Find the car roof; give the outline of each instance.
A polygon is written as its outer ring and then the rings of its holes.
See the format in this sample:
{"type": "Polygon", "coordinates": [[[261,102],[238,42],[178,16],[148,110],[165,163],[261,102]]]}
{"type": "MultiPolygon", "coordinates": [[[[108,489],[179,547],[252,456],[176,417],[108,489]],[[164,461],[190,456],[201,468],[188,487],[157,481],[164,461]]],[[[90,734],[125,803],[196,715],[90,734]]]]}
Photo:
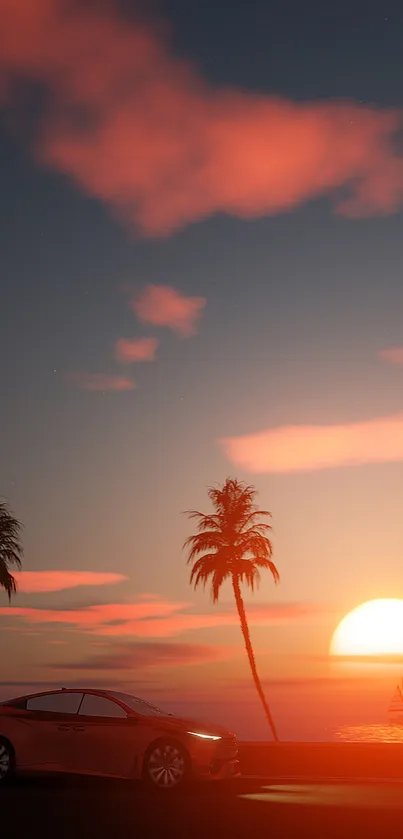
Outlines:
{"type": "Polygon", "coordinates": [[[11,698],[0,703],[0,705],[9,705],[15,703],[42,696],[51,695],[62,693],[88,693],[103,696],[108,696],[113,701],[126,707],[125,703],[120,699],[113,695],[113,691],[109,691],[105,689],[79,687],[69,688],[61,687],[59,688],[52,689],[45,691],[40,691],[11,698]]]}

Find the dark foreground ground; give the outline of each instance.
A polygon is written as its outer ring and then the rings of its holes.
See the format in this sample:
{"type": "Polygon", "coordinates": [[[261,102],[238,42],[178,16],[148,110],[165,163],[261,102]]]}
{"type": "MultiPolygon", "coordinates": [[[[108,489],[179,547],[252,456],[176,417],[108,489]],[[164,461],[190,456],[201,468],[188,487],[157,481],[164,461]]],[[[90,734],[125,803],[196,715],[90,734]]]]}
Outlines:
{"type": "Polygon", "coordinates": [[[234,839],[241,836],[250,839],[285,837],[311,839],[378,837],[399,839],[403,834],[403,782],[337,782],[289,780],[282,783],[273,778],[259,779],[236,779],[230,783],[199,785],[180,795],[169,796],[148,794],[137,784],[112,780],[67,776],[24,778],[0,789],[0,839],[44,839],[60,837],[110,839],[154,837],[185,839],[234,839]]]}

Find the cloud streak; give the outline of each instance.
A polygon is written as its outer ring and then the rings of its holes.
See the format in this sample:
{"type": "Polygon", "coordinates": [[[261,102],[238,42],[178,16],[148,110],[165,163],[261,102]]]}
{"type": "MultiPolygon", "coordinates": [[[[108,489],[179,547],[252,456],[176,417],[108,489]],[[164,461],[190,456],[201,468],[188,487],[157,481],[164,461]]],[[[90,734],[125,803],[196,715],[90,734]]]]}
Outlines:
{"type": "MultiPolygon", "coordinates": [[[[110,603],[74,609],[46,609],[8,606],[0,608],[0,616],[5,615],[9,620],[13,617],[20,618],[27,624],[45,627],[51,624],[60,624],[71,630],[106,637],[123,637],[134,636],[144,638],[168,638],[190,630],[198,630],[226,626],[239,626],[239,619],[235,608],[203,614],[186,611],[193,604],[160,600],[146,601],[142,600],[132,603],[110,603]]],[[[320,612],[317,606],[301,603],[285,603],[283,604],[255,604],[250,608],[246,606],[250,625],[272,626],[309,620],[320,612]]]]}
{"type": "Polygon", "coordinates": [[[107,654],[90,657],[81,661],[50,665],[51,669],[62,670],[73,670],[98,671],[146,669],[181,666],[198,665],[210,662],[225,660],[237,654],[238,650],[220,646],[179,643],[149,643],[125,645],[118,645],[110,650],[107,654]]]}
{"type": "Polygon", "coordinates": [[[39,138],[35,150],[37,160],[71,177],[83,191],[109,203],[118,213],[146,235],[168,234],[184,225],[222,211],[245,219],[286,211],[322,194],[332,195],[338,211],[350,216],[394,212],[402,202],[403,164],[395,140],[403,122],[400,109],[379,109],[347,102],[316,102],[296,103],[282,98],[208,85],[190,63],[175,58],[159,29],[122,20],[111,3],[91,4],[60,0],[0,0],[0,85],[9,91],[9,103],[13,101],[13,81],[24,79],[43,85],[48,94],[36,134],[39,138]]]}
{"type": "Polygon", "coordinates": [[[153,361],[159,344],[158,338],[148,337],[150,338],[128,339],[121,338],[117,341],[115,347],[115,356],[117,361],[124,363],[131,363],[147,361],[153,361]]]}
{"type": "Polygon", "coordinates": [[[141,294],[132,299],[131,305],[139,320],[147,324],[163,327],[167,327],[171,329],[182,337],[189,337],[197,333],[196,323],[205,307],[206,301],[204,297],[187,297],[170,286],[148,284],[141,294]]]}
{"type": "Polygon", "coordinates": [[[403,412],[393,415],[359,422],[333,425],[294,425],[282,426],[243,436],[225,438],[219,441],[226,455],[231,462],[254,473],[287,473],[384,462],[399,462],[403,460],[403,412]]]}
{"type": "Polygon", "coordinates": [[[131,380],[123,376],[117,375],[111,375],[100,373],[73,372],[68,375],[68,379],[75,384],[81,389],[91,391],[104,392],[108,391],[123,392],[132,391],[135,387],[135,383],[131,380]]]}
{"type": "Polygon", "coordinates": [[[19,591],[25,593],[51,592],[64,590],[82,586],[101,586],[115,584],[128,579],[125,575],[106,572],[79,571],[49,570],[47,571],[20,571],[14,572],[19,591]]]}

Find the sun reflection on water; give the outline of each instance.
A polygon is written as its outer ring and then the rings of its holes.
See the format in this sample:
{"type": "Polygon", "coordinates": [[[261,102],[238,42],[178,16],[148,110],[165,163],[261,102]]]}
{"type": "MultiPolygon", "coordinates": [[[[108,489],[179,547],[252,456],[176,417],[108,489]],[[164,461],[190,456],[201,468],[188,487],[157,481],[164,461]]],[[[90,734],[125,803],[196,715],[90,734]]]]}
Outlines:
{"type": "Polygon", "coordinates": [[[348,742],[368,742],[391,743],[403,743],[403,725],[375,724],[368,725],[348,726],[343,726],[333,732],[333,739],[337,741],[348,742]]]}

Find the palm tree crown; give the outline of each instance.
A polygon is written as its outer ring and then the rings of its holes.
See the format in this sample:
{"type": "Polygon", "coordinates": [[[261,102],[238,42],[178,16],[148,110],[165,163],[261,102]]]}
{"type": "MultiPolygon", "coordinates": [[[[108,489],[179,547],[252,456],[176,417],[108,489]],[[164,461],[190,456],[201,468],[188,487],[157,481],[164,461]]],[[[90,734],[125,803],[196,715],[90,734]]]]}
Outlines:
{"type": "Polygon", "coordinates": [[[273,551],[269,536],[271,524],[259,522],[259,517],[272,517],[270,512],[258,509],[254,501],[257,494],[255,488],[237,480],[228,478],[222,488],[209,488],[208,495],[216,511],[210,516],[194,510],[187,511],[190,518],[197,519],[199,532],[186,540],[184,547],[188,549],[188,563],[192,563],[191,581],[195,588],[201,583],[204,587],[211,578],[211,591],[213,602],[217,602],[221,585],[228,578],[237,578],[239,582],[245,582],[253,591],[260,581],[260,569],[268,569],[272,574],[275,582],[279,582],[279,573],[271,558],[273,551]]]}
{"type": "Polygon", "coordinates": [[[23,550],[20,538],[21,524],[12,514],[8,506],[5,502],[0,502],[0,585],[7,593],[10,601],[12,594],[16,593],[17,589],[16,581],[10,571],[10,566],[21,567],[21,559],[23,554],[23,550]]]}

